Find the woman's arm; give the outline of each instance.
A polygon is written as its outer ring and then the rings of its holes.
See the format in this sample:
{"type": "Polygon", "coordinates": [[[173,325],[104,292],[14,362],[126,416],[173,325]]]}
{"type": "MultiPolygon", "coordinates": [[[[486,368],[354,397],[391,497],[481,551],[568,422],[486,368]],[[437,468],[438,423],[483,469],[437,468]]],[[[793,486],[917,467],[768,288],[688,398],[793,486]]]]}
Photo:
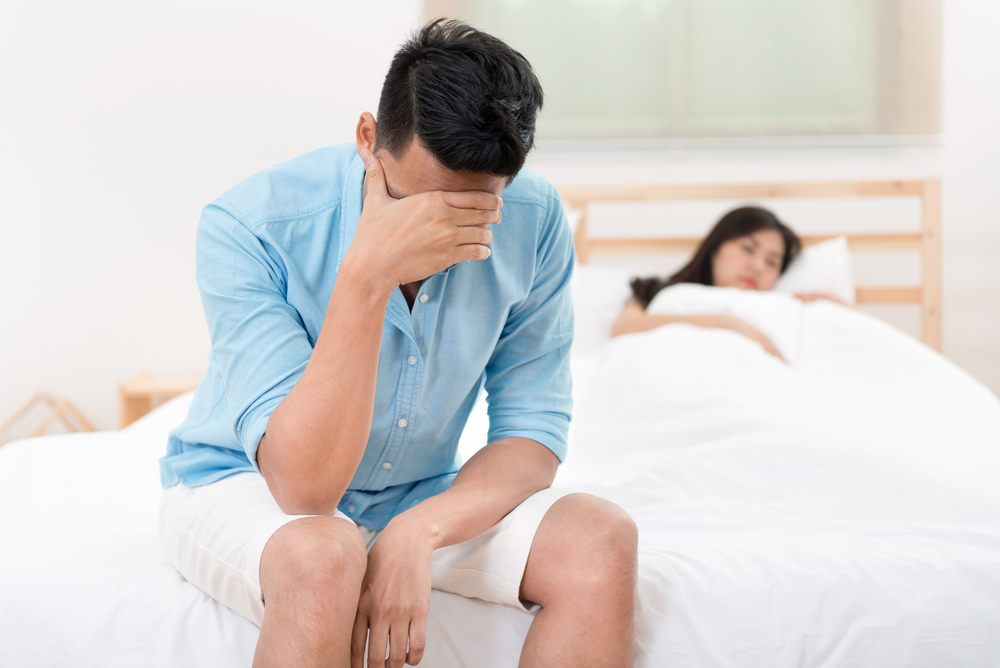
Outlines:
{"type": "Polygon", "coordinates": [[[741,319],[731,314],[682,315],[678,314],[649,314],[634,300],[630,300],[612,328],[612,337],[651,330],[663,325],[679,323],[684,323],[703,327],[729,329],[741,334],[758,343],[769,353],[785,362],[779,350],[767,336],[741,319]]]}
{"type": "Polygon", "coordinates": [[[691,324],[702,327],[725,328],[731,328],[733,316],[725,314],[689,315],[659,314],[648,314],[633,298],[627,304],[612,328],[612,337],[632,333],[647,331],[666,324],[683,323],[691,324]]]}
{"type": "Polygon", "coordinates": [[[795,294],[794,296],[801,301],[806,303],[824,299],[840,304],[849,308],[853,308],[841,299],[835,294],[831,292],[825,293],[803,293],[795,294]]]}

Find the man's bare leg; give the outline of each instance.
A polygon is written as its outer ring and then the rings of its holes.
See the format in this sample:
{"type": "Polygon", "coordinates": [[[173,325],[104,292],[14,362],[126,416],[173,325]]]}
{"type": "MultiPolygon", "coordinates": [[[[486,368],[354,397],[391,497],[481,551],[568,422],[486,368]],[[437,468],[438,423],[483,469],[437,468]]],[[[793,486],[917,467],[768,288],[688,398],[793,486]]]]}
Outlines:
{"type": "Polygon", "coordinates": [[[316,666],[349,668],[351,635],[367,561],[365,544],[357,528],[341,518],[323,516],[299,519],[285,525],[274,534],[266,545],[261,559],[260,576],[265,605],[265,614],[253,661],[254,668],[282,666],[307,667],[316,666]]]}
{"type": "Polygon", "coordinates": [[[521,597],[541,606],[529,630],[520,659],[520,667],[632,667],[634,655],[638,533],[634,523],[624,511],[610,502],[585,494],[571,494],[557,501],[545,515],[534,537],[522,584],[521,597]]]}

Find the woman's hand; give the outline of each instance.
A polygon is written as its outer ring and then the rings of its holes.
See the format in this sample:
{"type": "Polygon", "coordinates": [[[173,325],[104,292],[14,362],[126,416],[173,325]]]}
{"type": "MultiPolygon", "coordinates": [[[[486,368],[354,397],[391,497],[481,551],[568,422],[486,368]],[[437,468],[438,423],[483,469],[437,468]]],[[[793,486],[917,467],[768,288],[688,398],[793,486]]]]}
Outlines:
{"type": "Polygon", "coordinates": [[[404,664],[415,665],[422,659],[425,644],[425,627],[430,605],[431,587],[430,559],[434,548],[427,532],[406,523],[390,523],[379,536],[369,552],[367,570],[363,581],[351,646],[352,668],[362,668],[366,639],[368,643],[368,666],[399,668],[404,664]],[[389,646],[389,658],[385,659],[387,642],[389,646]]]}
{"type": "Polygon", "coordinates": [[[788,363],[770,338],[743,320],[731,314],[710,314],[692,315],[670,314],[649,314],[634,300],[630,300],[616,322],[611,333],[613,337],[625,334],[648,331],[657,327],[672,324],[689,324],[701,327],[730,329],[758,343],[768,352],[782,361],[788,363]]]}
{"type": "Polygon", "coordinates": [[[829,292],[825,293],[805,293],[795,294],[794,296],[801,301],[807,303],[816,301],[821,299],[825,299],[846,306],[848,305],[833,293],[829,292]]]}
{"type": "Polygon", "coordinates": [[[787,364],[787,362],[770,338],[743,320],[733,315],[727,314],[721,317],[720,327],[730,329],[738,333],[761,345],[765,351],[773,355],[787,364]]]}

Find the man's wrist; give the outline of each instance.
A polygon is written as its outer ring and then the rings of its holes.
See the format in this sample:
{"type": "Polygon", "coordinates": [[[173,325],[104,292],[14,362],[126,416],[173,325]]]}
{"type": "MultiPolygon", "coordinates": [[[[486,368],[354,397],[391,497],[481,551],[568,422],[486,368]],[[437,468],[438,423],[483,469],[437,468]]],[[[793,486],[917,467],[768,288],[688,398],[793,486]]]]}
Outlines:
{"type": "Polygon", "coordinates": [[[391,293],[398,285],[391,276],[386,276],[385,272],[381,271],[377,264],[366,259],[359,258],[357,254],[348,249],[342,262],[338,275],[338,285],[342,282],[354,286],[363,293],[382,299],[387,299],[391,293]]]}
{"type": "Polygon", "coordinates": [[[440,545],[442,534],[441,529],[437,522],[424,517],[418,506],[393,518],[386,527],[384,531],[394,533],[398,532],[405,533],[411,540],[415,540],[427,550],[428,554],[440,545]]]}

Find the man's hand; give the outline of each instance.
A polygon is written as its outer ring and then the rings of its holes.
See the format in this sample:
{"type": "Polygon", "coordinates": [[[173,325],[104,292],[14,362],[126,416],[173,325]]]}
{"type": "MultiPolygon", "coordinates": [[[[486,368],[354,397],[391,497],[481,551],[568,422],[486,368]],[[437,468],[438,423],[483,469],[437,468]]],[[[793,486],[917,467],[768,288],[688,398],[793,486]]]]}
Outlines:
{"type": "Polygon", "coordinates": [[[366,639],[369,647],[368,667],[372,668],[386,666],[393,668],[401,668],[403,664],[416,665],[422,660],[425,644],[425,628],[429,609],[431,590],[430,559],[434,548],[433,533],[408,523],[399,516],[391,522],[380,535],[369,552],[367,569],[363,582],[351,644],[352,668],[362,668],[366,639]],[[389,659],[385,660],[387,641],[389,646],[389,659]]]}
{"type": "Polygon", "coordinates": [[[362,267],[369,268],[378,280],[390,290],[400,285],[422,280],[457,263],[489,258],[492,235],[489,226],[500,222],[502,201],[496,194],[484,192],[426,192],[395,200],[389,195],[381,161],[365,149],[361,155],[366,164],[367,192],[354,240],[346,256],[362,267]]]}
{"type": "Polygon", "coordinates": [[[422,658],[425,645],[425,629],[431,590],[430,560],[434,549],[460,543],[481,534],[531,495],[551,485],[559,461],[548,448],[534,441],[518,437],[510,437],[489,443],[466,462],[448,489],[425,500],[394,518],[380,535],[369,553],[351,644],[352,668],[362,668],[366,637],[368,641],[368,667],[389,666],[400,668],[403,664],[416,665],[422,658]],[[384,662],[387,641],[390,647],[390,661],[384,662]]]}

